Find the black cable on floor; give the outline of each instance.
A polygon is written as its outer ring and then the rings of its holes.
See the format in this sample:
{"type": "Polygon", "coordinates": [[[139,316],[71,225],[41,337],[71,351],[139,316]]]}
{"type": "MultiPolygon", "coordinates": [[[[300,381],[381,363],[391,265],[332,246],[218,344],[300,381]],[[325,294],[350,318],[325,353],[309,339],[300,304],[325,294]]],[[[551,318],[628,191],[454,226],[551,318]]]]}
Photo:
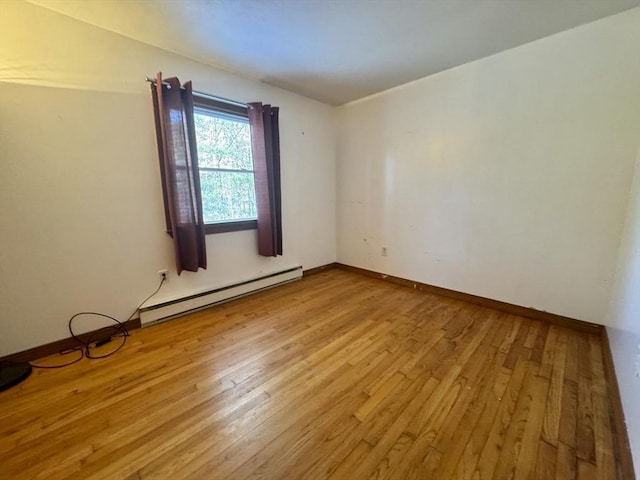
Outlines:
{"type": "Polygon", "coordinates": [[[85,357],[89,359],[99,359],[108,357],[114,354],[124,347],[129,332],[125,325],[125,323],[131,320],[146,302],[158,293],[166,280],[166,276],[163,276],[157,288],[153,293],[143,300],[124,323],[111,316],[97,312],[80,312],[73,315],[68,322],[68,328],[72,338],[78,343],[78,346],[58,352],[61,355],[67,355],[73,352],[79,352],[79,356],[72,361],[59,365],[55,365],[49,366],[30,363],[33,368],[50,369],[62,368],[78,362],[85,357]],[[85,315],[90,315],[99,316],[111,320],[115,324],[110,326],[99,329],[89,335],[86,340],[82,340],[78,334],[74,331],[73,324],[76,318],[85,315]],[[103,355],[92,354],[92,350],[105,344],[118,337],[122,339],[117,348],[103,355]]]}

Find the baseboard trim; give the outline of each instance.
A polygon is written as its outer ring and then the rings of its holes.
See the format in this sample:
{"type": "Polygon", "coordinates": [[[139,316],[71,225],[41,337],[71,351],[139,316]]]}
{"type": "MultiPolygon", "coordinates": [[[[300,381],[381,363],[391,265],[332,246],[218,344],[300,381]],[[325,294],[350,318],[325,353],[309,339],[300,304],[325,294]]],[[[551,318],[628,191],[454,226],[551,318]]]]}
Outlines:
{"type": "MultiPolygon", "coordinates": [[[[105,337],[114,333],[114,326],[108,326],[102,328],[84,333],[77,336],[80,342],[72,337],[70,337],[32,348],[24,351],[11,354],[1,358],[0,361],[6,360],[18,362],[28,362],[58,353],[65,350],[76,347],[81,343],[98,340],[102,338],[100,334],[104,334],[105,337]]],[[[129,332],[141,327],[141,325],[139,317],[122,323],[129,332]]]]}
{"type": "Polygon", "coordinates": [[[331,263],[316,267],[308,269],[303,271],[303,276],[305,276],[314,275],[330,269],[336,268],[337,264],[338,263],[335,262],[331,263]]]}
{"type": "Polygon", "coordinates": [[[604,330],[603,326],[551,313],[487,298],[402,278],[340,263],[336,263],[337,268],[370,277],[422,291],[491,308],[511,314],[548,322],[565,328],[569,328],[590,334],[601,335],[604,330]]]}
{"type": "Polygon", "coordinates": [[[610,413],[610,421],[613,431],[614,453],[616,460],[617,478],[622,479],[635,480],[635,476],[631,451],[625,420],[623,406],[618,383],[610,344],[607,329],[603,327],[602,332],[602,351],[605,377],[608,385],[612,409],[610,413]]]}
{"type": "MultiPolygon", "coordinates": [[[[604,327],[568,317],[511,304],[504,302],[431,285],[340,263],[335,262],[303,271],[303,276],[314,275],[330,269],[337,268],[373,278],[408,287],[418,290],[499,310],[508,313],[538,320],[546,321],[563,327],[598,335],[607,335],[604,327]]],[[[29,361],[44,357],[75,346],[78,344],[73,338],[69,337],[0,358],[0,360],[29,361]]],[[[140,327],[140,318],[124,322],[127,330],[133,330],[140,327]]],[[[84,341],[99,335],[100,330],[109,330],[107,328],[85,333],[79,336],[84,341]]],[[[605,344],[609,347],[607,338],[605,344]]]]}

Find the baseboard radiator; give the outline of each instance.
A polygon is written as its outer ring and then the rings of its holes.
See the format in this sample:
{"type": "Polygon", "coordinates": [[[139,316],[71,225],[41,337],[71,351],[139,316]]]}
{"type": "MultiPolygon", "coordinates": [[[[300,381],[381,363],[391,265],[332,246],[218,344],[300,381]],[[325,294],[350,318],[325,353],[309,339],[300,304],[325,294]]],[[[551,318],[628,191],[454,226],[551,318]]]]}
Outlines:
{"type": "Polygon", "coordinates": [[[187,313],[205,308],[240,297],[302,278],[302,267],[298,266],[245,281],[182,298],[142,308],[139,313],[142,327],[148,326],[157,322],[168,320],[187,313]]]}

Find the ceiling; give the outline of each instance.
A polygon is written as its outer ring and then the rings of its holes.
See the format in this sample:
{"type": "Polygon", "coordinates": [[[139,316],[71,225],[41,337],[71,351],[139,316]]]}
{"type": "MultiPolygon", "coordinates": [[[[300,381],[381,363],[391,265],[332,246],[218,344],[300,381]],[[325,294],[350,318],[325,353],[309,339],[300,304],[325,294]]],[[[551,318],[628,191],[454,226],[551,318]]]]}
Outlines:
{"type": "Polygon", "coordinates": [[[339,105],[568,29],[638,6],[639,0],[138,0],[29,0],[34,3],[97,26],[187,57],[274,85],[329,104],[339,105]]]}

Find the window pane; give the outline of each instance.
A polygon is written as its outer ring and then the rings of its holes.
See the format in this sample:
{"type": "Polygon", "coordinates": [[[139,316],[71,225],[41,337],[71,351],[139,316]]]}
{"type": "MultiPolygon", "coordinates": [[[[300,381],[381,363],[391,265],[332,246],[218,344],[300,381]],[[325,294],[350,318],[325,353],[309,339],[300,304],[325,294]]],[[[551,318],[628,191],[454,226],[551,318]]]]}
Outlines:
{"type": "Polygon", "coordinates": [[[251,151],[250,127],[248,122],[239,121],[217,117],[213,114],[208,114],[195,110],[195,125],[199,166],[217,168],[253,170],[251,151]]]}
{"type": "Polygon", "coordinates": [[[253,219],[257,217],[255,198],[254,173],[236,172],[204,171],[200,170],[200,174],[204,219],[205,223],[213,223],[227,221],[253,219]]]}

